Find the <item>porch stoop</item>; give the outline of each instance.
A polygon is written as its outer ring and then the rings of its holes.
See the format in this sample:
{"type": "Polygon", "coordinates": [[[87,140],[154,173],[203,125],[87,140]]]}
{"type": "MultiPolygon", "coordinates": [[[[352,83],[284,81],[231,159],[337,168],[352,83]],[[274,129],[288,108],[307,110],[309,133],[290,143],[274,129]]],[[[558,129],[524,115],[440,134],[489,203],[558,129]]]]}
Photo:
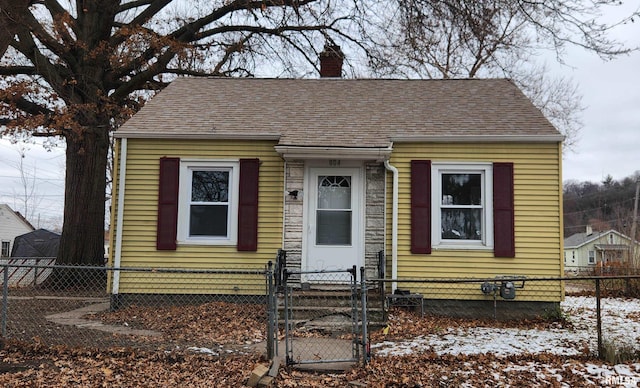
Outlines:
{"type": "MultiPolygon", "coordinates": [[[[291,290],[290,304],[289,308],[290,312],[289,321],[292,329],[301,332],[317,333],[325,335],[338,336],[353,331],[353,309],[351,303],[352,291],[346,287],[313,285],[311,289],[295,289],[291,290]]],[[[370,329],[384,327],[384,304],[380,292],[374,289],[369,291],[367,297],[367,318],[370,329]]],[[[284,294],[278,294],[278,309],[280,326],[284,328],[285,320],[285,301],[284,294]]],[[[361,306],[362,296],[361,291],[357,291],[355,296],[357,297],[357,315],[358,331],[362,323],[362,311],[361,306]]]]}

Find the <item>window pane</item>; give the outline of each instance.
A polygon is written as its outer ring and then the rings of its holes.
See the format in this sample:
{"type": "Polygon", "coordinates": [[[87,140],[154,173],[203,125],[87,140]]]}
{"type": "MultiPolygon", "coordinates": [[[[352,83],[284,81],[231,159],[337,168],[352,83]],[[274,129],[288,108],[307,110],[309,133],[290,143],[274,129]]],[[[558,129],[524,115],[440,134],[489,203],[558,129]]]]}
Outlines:
{"type": "Polygon", "coordinates": [[[229,190],[229,171],[205,171],[193,171],[192,176],[192,181],[191,202],[228,202],[229,190]]]}
{"type": "Polygon", "coordinates": [[[481,174],[442,174],[442,205],[480,205],[482,202],[481,180],[482,182],[481,174]]]}
{"type": "Polygon", "coordinates": [[[351,209],[351,176],[318,176],[318,199],[317,203],[318,209],[351,209]]]}
{"type": "Polygon", "coordinates": [[[317,210],[317,216],[316,245],[351,245],[351,211],[329,211],[317,210]]]}
{"type": "Polygon", "coordinates": [[[189,236],[204,236],[227,237],[228,207],[227,205],[192,205],[190,208],[190,221],[189,236]]]}
{"type": "Polygon", "coordinates": [[[481,228],[482,222],[482,209],[452,209],[442,209],[442,239],[480,240],[482,237],[482,232],[481,228]]]}

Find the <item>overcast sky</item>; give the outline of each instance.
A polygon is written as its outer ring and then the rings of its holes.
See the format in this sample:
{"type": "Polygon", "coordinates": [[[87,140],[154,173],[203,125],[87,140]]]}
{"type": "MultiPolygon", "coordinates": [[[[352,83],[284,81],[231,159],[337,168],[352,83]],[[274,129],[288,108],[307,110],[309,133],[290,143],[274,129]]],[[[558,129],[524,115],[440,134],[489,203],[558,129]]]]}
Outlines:
{"type": "Polygon", "coordinates": [[[28,192],[33,192],[33,198],[29,201],[33,206],[34,212],[27,217],[36,228],[40,227],[48,229],[55,229],[61,227],[64,197],[64,149],[60,148],[48,152],[40,145],[14,145],[4,138],[0,142],[0,203],[6,203],[13,209],[24,213],[25,187],[28,192]],[[20,164],[21,160],[26,183],[22,184],[20,164]],[[25,149],[25,159],[20,157],[20,148],[25,149]]]}
{"type": "MultiPolygon", "coordinates": [[[[640,171],[640,52],[636,51],[626,56],[605,62],[598,57],[574,47],[568,53],[566,60],[567,66],[553,65],[555,72],[571,77],[578,85],[586,110],[582,113],[583,127],[578,137],[578,142],[573,152],[566,152],[564,156],[563,175],[564,180],[573,180],[599,182],[609,174],[617,181],[632,175],[636,171],[640,171]]],[[[616,29],[612,36],[632,47],[640,47],[640,19],[616,29]]],[[[627,9],[639,9],[640,1],[627,1],[626,5],[627,9]]]]}
{"type": "MultiPolygon", "coordinates": [[[[577,84],[586,108],[582,115],[583,126],[574,149],[565,153],[563,165],[563,180],[600,182],[609,174],[617,181],[629,176],[640,170],[640,52],[636,51],[629,55],[606,62],[594,55],[577,48],[568,50],[564,65],[551,62],[547,63],[553,73],[569,77],[577,84]]],[[[38,145],[30,145],[23,160],[25,175],[30,177],[27,186],[36,188],[35,201],[37,211],[31,218],[36,225],[51,229],[62,224],[64,173],[64,149],[58,149],[48,152],[38,145]]],[[[18,148],[3,137],[0,141],[0,203],[7,203],[14,209],[22,211],[21,200],[25,186],[20,180],[19,157],[18,148]]],[[[640,47],[640,20],[615,30],[613,37],[622,41],[630,47],[640,47]]],[[[640,8],[640,0],[625,2],[626,11],[640,8]]]]}
{"type": "Polygon", "coordinates": [[[583,115],[583,127],[579,135],[575,150],[566,152],[564,156],[563,175],[564,180],[593,181],[602,181],[608,174],[617,180],[633,175],[635,171],[640,171],[640,53],[636,53],[628,57],[603,64],[596,61],[585,61],[578,70],[573,71],[575,79],[578,80],[586,109],[583,115]]]}

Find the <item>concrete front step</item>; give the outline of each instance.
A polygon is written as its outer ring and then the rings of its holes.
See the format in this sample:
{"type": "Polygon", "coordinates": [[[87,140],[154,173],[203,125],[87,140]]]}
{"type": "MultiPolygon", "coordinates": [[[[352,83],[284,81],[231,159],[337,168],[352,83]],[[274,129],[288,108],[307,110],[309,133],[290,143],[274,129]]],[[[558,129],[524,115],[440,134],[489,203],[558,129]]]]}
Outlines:
{"type": "MultiPolygon", "coordinates": [[[[338,305],[340,306],[323,304],[309,305],[295,305],[289,307],[290,313],[289,318],[298,319],[304,319],[309,320],[338,314],[350,317],[354,311],[350,305],[338,305]]],[[[370,319],[382,319],[384,312],[383,308],[380,306],[376,307],[368,304],[367,313],[370,319]]],[[[280,304],[278,308],[278,316],[282,319],[284,319],[285,313],[284,304],[280,304]]],[[[359,317],[362,314],[360,306],[359,304],[356,313],[359,317]]]]}
{"type": "MultiPolygon", "coordinates": [[[[305,320],[305,321],[321,319],[325,317],[334,316],[342,316],[347,317],[350,321],[353,311],[350,306],[294,306],[290,308],[290,314],[289,319],[300,320],[305,320]]],[[[383,321],[384,311],[381,307],[369,307],[367,310],[367,320],[383,321]]],[[[283,321],[285,315],[284,306],[281,305],[279,309],[279,318],[283,321]]],[[[359,321],[361,318],[362,310],[359,307],[356,312],[359,321]]]]}
{"type": "MultiPolygon", "coordinates": [[[[326,316],[324,317],[310,320],[300,319],[295,319],[289,320],[290,330],[293,330],[298,333],[315,333],[327,335],[341,335],[353,332],[353,323],[350,317],[342,316],[326,316]]],[[[380,320],[369,320],[368,330],[376,330],[383,327],[387,324],[380,320]]],[[[358,320],[356,328],[357,332],[361,331],[362,320],[358,320]]],[[[279,326],[283,331],[285,328],[285,322],[281,320],[279,322],[279,326]]]]}
{"type": "MultiPolygon", "coordinates": [[[[351,299],[352,295],[351,290],[321,289],[306,290],[294,289],[289,302],[291,328],[326,333],[348,333],[352,331],[352,320],[351,316],[353,312],[351,299]]],[[[383,300],[376,289],[368,293],[367,308],[367,319],[370,325],[375,322],[376,327],[382,327],[384,320],[383,300]]],[[[284,326],[284,295],[278,297],[278,306],[280,323],[284,326]]],[[[357,321],[361,323],[361,294],[356,292],[357,321]]]]}
{"type": "MultiPolygon", "coordinates": [[[[350,307],[352,303],[351,298],[351,293],[342,291],[320,291],[316,290],[310,291],[302,291],[294,290],[289,302],[294,306],[316,306],[339,307],[350,307]]],[[[382,307],[383,299],[380,294],[371,292],[367,297],[367,307],[382,307]]],[[[280,295],[278,298],[278,302],[280,306],[284,306],[284,295],[280,295]]],[[[359,306],[361,303],[361,294],[357,292],[356,298],[356,302],[359,306]]]]}

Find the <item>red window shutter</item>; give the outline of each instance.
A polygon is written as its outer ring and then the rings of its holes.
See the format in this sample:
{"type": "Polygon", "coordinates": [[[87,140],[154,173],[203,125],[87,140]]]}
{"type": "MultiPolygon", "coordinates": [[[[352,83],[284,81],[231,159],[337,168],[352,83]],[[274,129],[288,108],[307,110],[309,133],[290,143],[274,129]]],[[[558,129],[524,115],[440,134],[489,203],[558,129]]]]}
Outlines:
{"type": "Polygon", "coordinates": [[[493,163],[493,196],[494,226],[494,257],[515,257],[514,206],[514,167],[513,163],[493,163]]]}
{"type": "Polygon", "coordinates": [[[411,252],[415,254],[431,254],[431,160],[411,160],[411,252]]]}
{"type": "Polygon", "coordinates": [[[240,159],[240,165],[239,188],[238,227],[238,238],[237,251],[256,251],[258,240],[257,236],[258,222],[258,198],[259,176],[259,159],[240,159]]]}
{"type": "Polygon", "coordinates": [[[179,176],[180,158],[164,157],[160,159],[159,180],[158,214],[157,221],[157,241],[156,246],[158,250],[176,250],[178,206],[179,176]]]}

